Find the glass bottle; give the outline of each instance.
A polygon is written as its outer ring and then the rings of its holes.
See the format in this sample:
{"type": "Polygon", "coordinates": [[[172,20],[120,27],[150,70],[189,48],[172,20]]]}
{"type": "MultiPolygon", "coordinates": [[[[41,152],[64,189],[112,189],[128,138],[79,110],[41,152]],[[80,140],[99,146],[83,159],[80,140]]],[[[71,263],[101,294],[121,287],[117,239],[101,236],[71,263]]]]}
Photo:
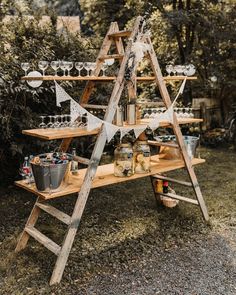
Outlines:
{"type": "Polygon", "coordinates": [[[115,159],[114,166],[114,175],[118,177],[128,177],[134,174],[134,169],[133,152],[132,145],[128,143],[125,143],[121,144],[115,149],[114,154],[115,159]]]}
{"type": "Polygon", "coordinates": [[[147,142],[148,141],[136,141],[133,148],[134,154],[134,169],[135,173],[146,173],[150,172],[150,148],[147,142]]]}
{"type": "MultiPolygon", "coordinates": [[[[71,163],[71,171],[73,175],[78,175],[78,162],[74,160],[72,160],[71,163]]],[[[76,150],[74,147],[72,150],[72,156],[76,156],[76,150]]]]}

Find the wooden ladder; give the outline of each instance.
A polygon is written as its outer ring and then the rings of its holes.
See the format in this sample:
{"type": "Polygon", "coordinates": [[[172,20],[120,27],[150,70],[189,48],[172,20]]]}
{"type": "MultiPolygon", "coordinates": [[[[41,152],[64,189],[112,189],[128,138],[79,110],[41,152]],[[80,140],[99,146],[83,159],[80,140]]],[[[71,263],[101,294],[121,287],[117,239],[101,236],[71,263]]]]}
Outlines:
{"type": "MultiPolygon", "coordinates": [[[[18,252],[25,248],[30,236],[34,238],[57,256],[56,263],[51,277],[50,284],[59,283],[62,277],[67,260],[86,204],[97,169],[106,143],[106,136],[105,127],[103,124],[98,135],[94,149],[92,153],[91,159],[86,159],[78,156],[78,161],[88,165],[86,172],[72,215],[70,216],[50,205],[46,204],[42,198],[38,197],[23,231],[20,237],[15,251],[18,252]],[[68,227],[62,246],[58,245],[35,228],[35,225],[41,211],[48,213],[67,225],[68,227]]],[[[112,122],[123,90],[125,85],[125,72],[129,59],[132,45],[138,35],[143,18],[138,16],[135,23],[132,31],[120,31],[116,22],[111,23],[110,27],[106,35],[96,61],[96,67],[94,75],[99,76],[102,64],[105,59],[112,58],[118,59],[120,63],[120,67],[109,102],[108,106],[92,106],[88,104],[88,101],[96,82],[89,80],[87,83],[81,98],[80,103],[86,107],[99,108],[106,108],[104,120],[108,122],[112,122]],[[113,41],[117,50],[117,54],[108,55],[108,53],[113,41]],[[129,37],[125,51],[121,37],[129,37]]],[[[196,202],[200,206],[204,219],[208,220],[207,210],[190,160],[187,154],[180,128],[175,115],[174,117],[173,129],[176,135],[178,145],[182,153],[186,168],[188,172],[197,198],[196,202]]],[[[167,108],[172,104],[155,54],[152,45],[150,38],[144,35],[144,41],[151,46],[147,56],[150,58],[156,81],[161,93],[164,102],[167,108]]],[[[60,147],[62,151],[66,151],[71,143],[72,138],[63,139],[60,147]]],[[[129,81],[127,84],[129,95],[134,96],[136,91],[129,81]]],[[[153,176],[157,178],[162,176],[153,176]]]]}

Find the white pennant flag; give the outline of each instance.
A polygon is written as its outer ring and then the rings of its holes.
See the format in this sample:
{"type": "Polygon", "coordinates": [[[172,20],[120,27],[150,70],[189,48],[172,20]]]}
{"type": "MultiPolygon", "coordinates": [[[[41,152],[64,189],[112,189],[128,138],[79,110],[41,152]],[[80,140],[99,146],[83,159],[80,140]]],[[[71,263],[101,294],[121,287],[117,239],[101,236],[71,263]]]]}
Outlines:
{"type": "Polygon", "coordinates": [[[173,103],[170,108],[168,108],[167,112],[166,110],[166,115],[168,122],[171,122],[169,123],[173,124],[173,118],[174,112],[173,103]]]}
{"type": "Polygon", "coordinates": [[[102,121],[98,118],[95,116],[94,116],[88,112],[87,113],[87,130],[90,131],[95,129],[101,127],[102,121]]]}
{"type": "Polygon", "coordinates": [[[119,128],[120,130],[121,135],[120,133],[120,139],[122,139],[125,135],[129,133],[129,131],[130,131],[134,128],[126,127],[121,127],[119,128]]]}
{"type": "Polygon", "coordinates": [[[76,120],[78,117],[82,117],[83,115],[87,113],[87,111],[78,104],[75,100],[71,99],[70,110],[71,120],[72,122],[76,120]]]}
{"type": "Polygon", "coordinates": [[[134,130],[135,137],[138,138],[141,133],[144,132],[145,128],[146,130],[146,126],[139,126],[137,127],[136,127],[132,130],[134,130]]]}
{"type": "Polygon", "coordinates": [[[150,123],[148,125],[152,130],[153,131],[159,127],[160,123],[160,122],[162,119],[161,115],[162,114],[158,115],[159,116],[150,121],[150,123]]]}
{"type": "Polygon", "coordinates": [[[104,122],[106,134],[108,144],[116,133],[117,132],[118,132],[120,128],[118,126],[108,123],[109,122],[104,122]]]}
{"type": "Polygon", "coordinates": [[[68,101],[66,100],[70,100],[72,99],[69,94],[67,94],[65,90],[55,81],[53,82],[55,82],[56,98],[56,103],[57,107],[61,107],[61,102],[68,101]]]}

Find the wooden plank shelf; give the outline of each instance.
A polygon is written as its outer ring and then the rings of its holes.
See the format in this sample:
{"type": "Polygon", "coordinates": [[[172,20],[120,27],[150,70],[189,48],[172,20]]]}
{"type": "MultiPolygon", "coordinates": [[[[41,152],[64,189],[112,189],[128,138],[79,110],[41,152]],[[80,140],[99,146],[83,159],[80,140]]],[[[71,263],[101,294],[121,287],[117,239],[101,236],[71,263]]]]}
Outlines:
{"type": "MultiPolygon", "coordinates": [[[[141,178],[148,176],[162,173],[178,169],[184,168],[185,166],[183,160],[168,160],[161,158],[160,160],[158,155],[156,155],[151,157],[151,172],[144,174],[135,174],[129,177],[115,177],[113,174],[114,170],[114,166],[112,162],[112,164],[102,165],[98,167],[95,178],[92,184],[92,188],[96,188],[108,185],[124,182],[141,178]]],[[[16,185],[25,189],[39,196],[45,200],[59,197],[79,192],[87,169],[80,169],[78,176],[70,175],[68,184],[62,184],[59,190],[55,192],[49,193],[40,192],[36,190],[35,184],[28,184],[23,180],[14,182],[16,185]]],[[[205,162],[205,159],[200,159],[194,158],[192,161],[192,165],[200,164],[205,162]]]]}
{"type": "MultiPolygon", "coordinates": [[[[24,130],[21,132],[25,135],[26,135],[39,138],[45,140],[53,140],[67,138],[71,138],[85,136],[94,135],[98,134],[99,130],[99,128],[89,131],[88,132],[86,128],[69,128],[55,129],[51,129],[47,128],[49,129],[36,129],[24,130]]],[[[192,118],[179,118],[178,120],[179,124],[189,124],[202,122],[202,119],[192,118]]],[[[150,119],[144,119],[140,120],[139,124],[134,126],[143,125],[147,125],[150,121],[150,119]]],[[[166,121],[164,121],[160,123],[160,127],[168,127],[169,123],[166,121]]]]}
{"type": "MultiPolygon", "coordinates": [[[[106,76],[98,76],[100,77],[94,76],[55,76],[47,75],[49,76],[33,77],[25,76],[20,79],[30,81],[34,80],[53,81],[53,80],[60,81],[90,81],[111,82],[115,81],[117,77],[113,76],[110,77],[106,76]]],[[[197,80],[197,77],[193,76],[189,77],[183,76],[165,76],[167,77],[163,77],[164,81],[173,81],[184,80],[185,78],[188,80],[197,80]]],[[[135,79],[139,82],[152,82],[156,81],[154,76],[139,77],[139,76],[135,79]]]]}

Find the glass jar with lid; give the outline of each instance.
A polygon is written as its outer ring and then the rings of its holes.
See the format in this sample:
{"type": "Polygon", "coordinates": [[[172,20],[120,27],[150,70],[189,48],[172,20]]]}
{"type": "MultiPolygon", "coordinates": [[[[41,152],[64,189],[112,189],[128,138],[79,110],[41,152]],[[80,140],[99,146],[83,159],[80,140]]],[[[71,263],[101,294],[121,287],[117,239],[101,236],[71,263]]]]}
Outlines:
{"type": "Polygon", "coordinates": [[[136,141],[133,148],[134,154],[134,169],[135,173],[146,173],[150,172],[150,147],[147,142],[148,141],[136,141]]]}
{"type": "Polygon", "coordinates": [[[134,174],[134,165],[133,152],[132,145],[128,143],[122,143],[115,149],[114,154],[115,161],[114,162],[114,175],[118,177],[128,177],[134,174]]]}

